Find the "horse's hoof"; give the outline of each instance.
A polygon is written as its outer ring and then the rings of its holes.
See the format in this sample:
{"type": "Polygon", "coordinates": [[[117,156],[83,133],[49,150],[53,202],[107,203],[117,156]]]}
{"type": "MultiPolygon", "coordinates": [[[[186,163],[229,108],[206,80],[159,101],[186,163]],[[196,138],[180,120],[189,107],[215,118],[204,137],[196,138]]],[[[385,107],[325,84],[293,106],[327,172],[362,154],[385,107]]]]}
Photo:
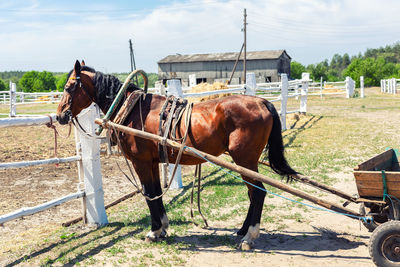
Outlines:
{"type": "Polygon", "coordinates": [[[167,232],[163,229],[161,233],[160,232],[160,237],[158,238],[166,238],[167,234],[167,232]]]}
{"type": "Polygon", "coordinates": [[[248,251],[252,249],[252,244],[250,244],[250,243],[246,241],[242,241],[240,244],[239,249],[240,247],[240,250],[244,251],[248,251]]]}

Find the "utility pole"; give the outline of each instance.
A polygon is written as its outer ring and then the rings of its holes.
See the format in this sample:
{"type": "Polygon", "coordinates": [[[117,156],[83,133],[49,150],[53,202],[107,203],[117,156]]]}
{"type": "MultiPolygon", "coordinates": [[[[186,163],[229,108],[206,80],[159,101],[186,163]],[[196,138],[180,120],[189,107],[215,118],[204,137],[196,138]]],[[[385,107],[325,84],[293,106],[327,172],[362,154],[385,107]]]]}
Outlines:
{"type": "Polygon", "coordinates": [[[246,18],[247,16],[246,9],[244,9],[244,25],[243,29],[244,35],[244,42],[243,47],[244,51],[243,68],[243,84],[247,83],[246,82],[246,51],[247,47],[246,40],[246,24],[247,26],[246,18]]]}
{"type": "Polygon", "coordinates": [[[230,84],[232,80],[234,74],[236,70],[237,65],[239,61],[242,51],[244,51],[243,66],[243,78],[242,80],[244,85],[246,82],[246,26],[247,24],[246,19],[247,15],[246,13],[246,9],[244,9],[244,27],[241,29],[244,33],[244,41],[242,46],[235,63],[229,79],[228,82],[228,84],[230,84]]]}
{"type": "MultiPolygon", "coordinates": [[[[131,69],[131,73],[134,70],[136,70],[136,65],[134,55],[133,47],[131,39],[129,39],[130,55],[131,69]]],[[[138,79],[136,75],[136,83],[138,86],[138,79]]]]}

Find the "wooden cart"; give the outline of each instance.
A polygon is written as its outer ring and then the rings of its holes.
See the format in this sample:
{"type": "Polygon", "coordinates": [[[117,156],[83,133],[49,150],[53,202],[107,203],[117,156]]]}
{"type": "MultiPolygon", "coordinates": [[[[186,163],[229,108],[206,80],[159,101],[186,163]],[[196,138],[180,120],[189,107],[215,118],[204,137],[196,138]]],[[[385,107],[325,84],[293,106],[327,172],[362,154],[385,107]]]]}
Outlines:
{"type": "Polygon", "coordinates": [[[360,206],[360,213],[373,218],[372,222],[362,222],[369,230],[373,232],[370,239],[369,251],[372,259],[377,266],[400,266],[400,180],[399,151],[395,149],[390,149],[358,165],[354,170],[354,174],[359,196],[363,200],[360,206]]]}

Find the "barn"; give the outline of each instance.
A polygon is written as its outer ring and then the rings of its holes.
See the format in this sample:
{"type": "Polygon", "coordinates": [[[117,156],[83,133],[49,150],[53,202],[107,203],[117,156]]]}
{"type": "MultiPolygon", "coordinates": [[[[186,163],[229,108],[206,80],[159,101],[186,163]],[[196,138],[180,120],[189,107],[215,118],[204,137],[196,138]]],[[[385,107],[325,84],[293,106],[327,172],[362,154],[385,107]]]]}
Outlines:
{"type": "MultiPolygon", "coordinates": [[[[189,75],[195,74],[196,84],[203,82],[212,83],[218,81],[223,82],[228,81],[239,53],[231,52],[229,53],[196,54],[188,55],[183,55],[179,54],[173,55],[169,55],[158,61],[158,79],[163,81],[163,83],[170,79],[179,79],[185,87],[189,85],[189,75]]],[[[246,68],[247,72],[253,72],[256,76],[257,82],[274,82],[279,81],[281,72],[290,75],[290,66],[291,58],[285,50],[266,50],[260,51],[247,52],[246,61],[246,68]]],[[[242,82],[243,68],[242,54],[234,75],[231,84],[239,84],[242,82]]]]}

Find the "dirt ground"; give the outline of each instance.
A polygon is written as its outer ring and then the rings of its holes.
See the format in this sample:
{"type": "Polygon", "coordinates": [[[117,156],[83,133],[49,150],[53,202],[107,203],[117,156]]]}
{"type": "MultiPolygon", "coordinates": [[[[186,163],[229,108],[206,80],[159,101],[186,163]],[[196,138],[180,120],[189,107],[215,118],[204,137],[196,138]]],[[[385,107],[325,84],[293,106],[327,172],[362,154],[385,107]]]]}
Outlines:
{"type": "MultiPolygon", "coordinates": [[[[288,221],[286,229],[276,229],[273,224],[265,224],[261,226],[261,234],[255,245],[255,249],[249,253],[241,252],[223,245],[200,247],[195,253],[189,254],[186,266],[319,266],[323,264],[327,266],[374,266],[367,251],[370,234],[359,222],[336,214],[315,210],[304,214],[302,222],[288,221]]],[[[75,162],[70,164],[51,165],[21,169],[0,170],[0,215],[25,207],[33,206],[75,192],[79,181],[75,162]]],[[[75,200],[35,215],[9,222],[0,227],[0,265],[6,265],[14,260],[12,252],[27,243],[27,236],[33,242],[47,232],[58,228],[61,223],[80,215],[81,207],[81,200],[75,200]],[[32,232],[37,234],[32,237],[32,232]]],[[[0,162],[7,162],[48,158],[54,156],[54,147],[52,131],[45,126],[37,127],[0,129],[0,162]]],[[[121,159],[107,159],[102,157],[102,173],[106,204],[133,190],[132,186],[122,176],[115,163],[121,159]]],[[[187,235],[177,239],[195,239],[206,233],[215,233],[219,235],[232,234],[234,230],[229,222],[211,222],[211,229],[204,229],[194,226],[187,235]]],[[[352,194],[357,192],[351,172],[331,174],[340,182],[332,186],[352,194]]],[[[73,136],[66,139],[59,139],[58,153],[60,157],[75,155],[75,148],[73,136]]],[[[144,201],[138,196],[130,201],[144,205],[144,201]]],[[[282,203],[281,198],[266,199],[270,203],[282,203]]],[[[67,135],[67,129],[59,127],[62,135],[67,135]]],[[[333,201],[338,200],[333,197],[327,197],[333,201]]],[[[353,210],[357,210],[357,206],[350,206],[353,210]]],[[[189,167],[184,171],[192,171],[189,167]]]]}

